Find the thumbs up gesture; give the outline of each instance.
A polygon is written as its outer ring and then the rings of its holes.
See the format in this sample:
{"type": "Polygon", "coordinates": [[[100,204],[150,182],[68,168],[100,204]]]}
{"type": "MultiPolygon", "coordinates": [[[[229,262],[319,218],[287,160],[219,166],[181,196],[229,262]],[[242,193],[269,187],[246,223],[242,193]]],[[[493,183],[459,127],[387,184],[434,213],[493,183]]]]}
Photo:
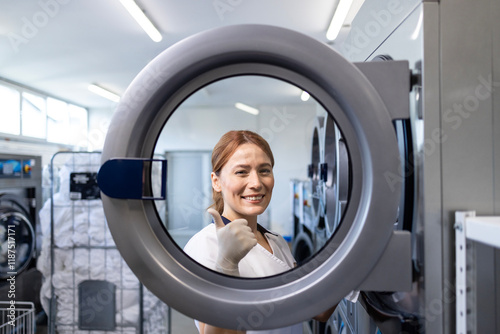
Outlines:
{"type": "Polygon", "coordinates": [[[243,219],[237,219],[226,225],[224,224],[220,215],[216,210],[210,208],[207,212],[212,216],[215,224],[218,242],[218,256],[216,262],[216,267],[217,271],[230,275],[239,276],[238,264],[243,257],[257,244],[257,239],[249,226],[247,220],[243,219]]]}

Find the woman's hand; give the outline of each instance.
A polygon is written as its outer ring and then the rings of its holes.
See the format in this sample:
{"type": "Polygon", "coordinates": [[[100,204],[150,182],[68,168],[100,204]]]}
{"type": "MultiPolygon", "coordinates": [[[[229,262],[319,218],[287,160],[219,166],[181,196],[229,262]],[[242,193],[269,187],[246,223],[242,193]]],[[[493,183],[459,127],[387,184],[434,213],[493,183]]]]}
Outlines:
{"type": "Polygon", "coordinates": [[[243,257],[257,244],[257,240],[253,232],[245,219],[237,219],[226,225],[224,224],[220,215],[215,209],[208,209],[208,213],[212,215],[216,228],[218,243],[218,256],[216,262],[216,269],[220,272],[231,275],[239,276],[238,264],[243,257]]]}
{"type": "Polygon", "coordinates": [[[329,309],[318,315],[313,318],[313,319],[318,321],[321,322],[326,322],[331,316],[335,310],[338,305],[337,303],[336,305],[335,305],[329,309]]]}
{"type": "Polygon", "coordinates": [[[243,334],[247,333],[244,331],[240,331],[225,329],[211,326],[207,324],[204,324],[200,323],[200,334],[243,334]]]}

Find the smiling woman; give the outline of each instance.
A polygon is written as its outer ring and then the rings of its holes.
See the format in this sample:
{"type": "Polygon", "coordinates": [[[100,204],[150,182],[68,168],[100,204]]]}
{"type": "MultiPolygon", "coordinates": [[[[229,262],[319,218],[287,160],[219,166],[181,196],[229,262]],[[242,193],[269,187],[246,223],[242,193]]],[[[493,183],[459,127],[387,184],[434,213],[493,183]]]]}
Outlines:
{"type": "MultiPolygon", "coordinates": [[[[209,211],[214,221],[190,239],[185,248],[186,253],[201,264],[213,270],[229,275],[245,277],[260,277],[274,275],[293,269],[296,265],[287,242],[279,235],[268,231],[258,224],[258,216],[264,212],[270,203],[274,186],[274,177],[273,173],[274,157],[269,145],[260,135],[250,131],[230,131],[222,136],[214,148],[212,155],[213,170],[211,174],[214,203],[209,211]]],[[[222,329],[196,322],[201,333],[224,333],[222,329]]],[[[300,323],[286,329],[284,333],[302,333],[302,326],[300,323]]]]}
{"type": "MultiPolygon", "coordinates": [[[[274,177],[272,169],[274,162],[272,153],[266,141],[256,133],[248,131],[232,131],[224,134],[213,150],[212,159],[213,172],[211,173],[214,203],[210,212],[216,222],[222,221],[226,224],[235,221],[243,221],[243,225],[247,227],[242,230],[250,233],[249,238],[259,244],[262,249],[267,251],[268,255],[274,255],[273,248],[265,236],[266,230],[258,224],[258,218],[267,208],[271,200],[274,183],[274,177]]],[[[197,254],[192,257],[213,270],[223,268],[218,261],[225,259],[217,257],[217,247],[210,247],[200,252],[196,251],[200,243],[195,241],[200,239],[197,233],[186,246],[187,254],[197,254]]],[[[236,251],[240,255],[229,270],[221,270],[239,276],[238,262],[246,256],[250,249],[236,251]]],[[[251,259],[243,276],[254,277],[259,277],[260,270],[251,266],[251,259]]],[[[235,234],[235,238],[245,244],[247,233],[235,234]]],[[[287,269],[293,268],[293,261],[289,261],[291,265],[287,269]]],[[[284,271],[280,270],[269,274],[274,274],[284,271]]],[[[256,243],[248,241],[253,247],[256,243]]],[[[213,231],[213,226],[209,225],[209,229],[213,231]]],[[[283,239],[281,245],[287,245],[283,239]]]]}

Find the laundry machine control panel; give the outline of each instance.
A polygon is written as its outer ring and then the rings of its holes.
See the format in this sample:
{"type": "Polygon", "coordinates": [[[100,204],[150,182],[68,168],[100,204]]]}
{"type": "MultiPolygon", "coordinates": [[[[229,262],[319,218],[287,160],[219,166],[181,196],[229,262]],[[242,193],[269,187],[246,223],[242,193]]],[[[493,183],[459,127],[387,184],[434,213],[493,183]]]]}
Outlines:
{"type": "Polygon", "coordinates": [[[0,159],[0,178],[31,178],[32,170],[36,162],[32,159],[0,159]]]}

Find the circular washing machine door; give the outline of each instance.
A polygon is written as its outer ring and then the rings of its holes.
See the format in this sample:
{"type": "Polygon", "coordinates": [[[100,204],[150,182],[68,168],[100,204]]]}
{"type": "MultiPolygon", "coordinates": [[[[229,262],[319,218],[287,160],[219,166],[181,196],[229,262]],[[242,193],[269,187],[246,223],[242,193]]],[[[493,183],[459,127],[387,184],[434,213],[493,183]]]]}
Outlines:
{"type": "Polygon", "coordinates": [[[28,212],[22,203],[22,198],[9,194],[0,195],[0,278],[5,279],[19,274],[27,268],[35,252],[35,233],[28,212]]]}
{"type": "MultiPolygon", "coordinates": [[[[326,45],[305,35],[282,28],[258,25],[244,25],[219,28],[197,34],[170,47],[149,63],[133,81],[123,96],[113,116],[106,139],[102,155],[103,169],[116,169],[116,174],[120,174],[120,164],[130,159],[152,159],[156,141],[164,125],[182,102],[194,92],[215,81],[236,76],[253,75],[265,76],[291,83],[308,92],[327,110],[341,130],[348,147],[352,183],[343,221],[333,236],[317,254],[303,265],[279,275],[254,279],[226,276],[203,267],[186,255],[165,230],[152,200],[147,196],[123,195],[133,186],[128,185],[107,193],[103,190],[102,199],[110,230],[123,257],[145,286],[170,306],[191,317],[220,327],[236,329],[261,329],[278,328],[309,319],[335,304],[362,283],[380,258],[391,235],[398,205],[400,193],[391,189],[382,176],[384,172],[397,173],[399,164],[396,138],[389,113],[374,87],[356,67],[326,45]]],[[[150,174],[146,173],[137,188],[144,189],[148,187],[150,174]]]]}
{"type": "Polygon", "coordinates": [[[347,147],[340,131],[337,126],[329,116],[326,120],[325,131],[325,160],[322,169],[324,169],[324,199],[326,216],[326,220],[325,224],[327,236],[330,237],[336,230],[341,222],[349,197],[350,180],[349,169],[349,157],[347,147]]]}
{"type": "Polygon", "coordinates": [[[324,213],[324,205],[322,202],[322,194],[321,171],[322,157],[324,154],[324,145],[321,134],[323,133],[321,124],[319,119],[316,118],[313,130],[311,144],[311,158],[310,163],[308,166],[308,176],[311,182],[308,196],[307,207],[309,211],[310,221],[305,224],[311,232],[315,233],[318,228],[319,231],[322,227],[320,222],[324,213]]]}

